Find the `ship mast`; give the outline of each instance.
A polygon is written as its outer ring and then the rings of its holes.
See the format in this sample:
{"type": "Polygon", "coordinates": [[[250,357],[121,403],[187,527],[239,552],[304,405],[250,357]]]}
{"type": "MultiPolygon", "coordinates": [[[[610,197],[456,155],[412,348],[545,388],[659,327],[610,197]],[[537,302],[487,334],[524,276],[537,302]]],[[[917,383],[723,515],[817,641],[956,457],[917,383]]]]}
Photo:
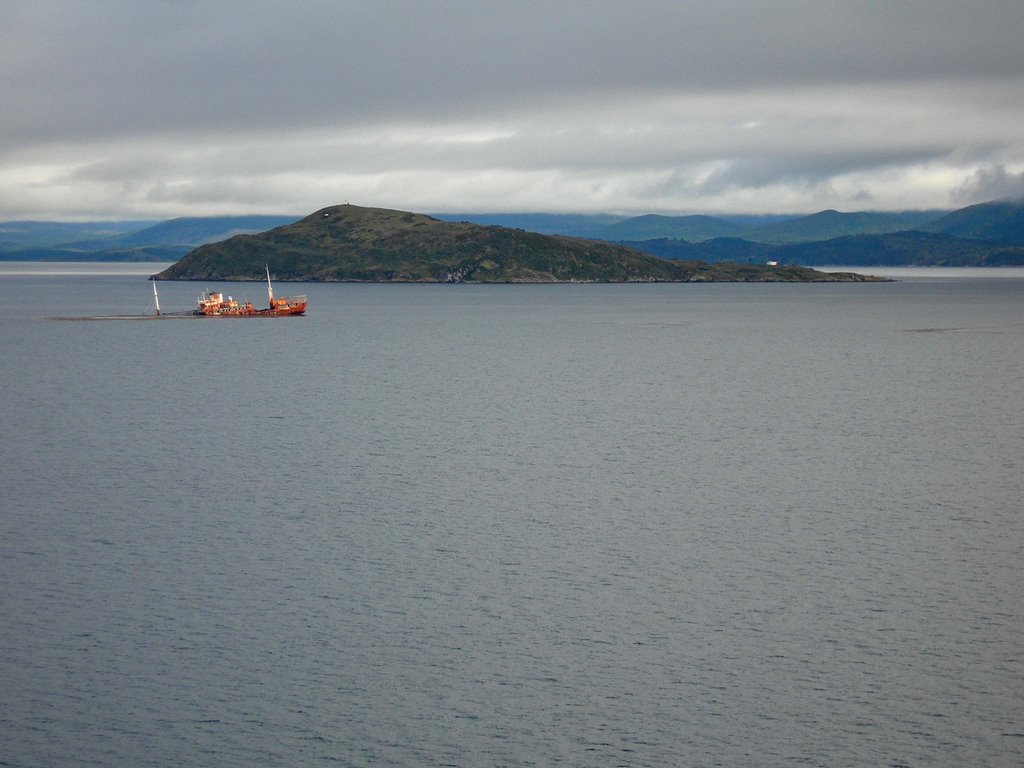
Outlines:
{"type": "Polygon", "coordinates": [[[160,317],[161,313],[159,302],[159,299],[157,291],[156,280],[152,281],[153,285],[154,298],[156,310],[156,315],[160,317]]]}
{"type": "Polygon", "coordinates": [[[268,265],[264,265],[266,266],[266,271],[268,287],[268,301],[272,307],[273,301],[273,292],[268,265]]]}

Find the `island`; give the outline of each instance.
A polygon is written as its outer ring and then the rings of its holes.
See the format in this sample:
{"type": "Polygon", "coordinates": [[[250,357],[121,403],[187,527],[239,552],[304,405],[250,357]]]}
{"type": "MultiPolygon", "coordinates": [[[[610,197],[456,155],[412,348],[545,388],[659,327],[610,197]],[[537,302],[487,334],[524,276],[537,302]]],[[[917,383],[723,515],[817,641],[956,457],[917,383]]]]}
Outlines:
{"type": "Polygon", "coordinates": [[[257,234],[243,234],[195,248],[168,269],[152,277],[157,280],[235,281],[262,280],[267,266],[277,281],[488,283],[771,282],[864,282],[884,279],[852,273],[827,273],[800,266],[700,262],[664,259],[617,243],[564,236],[545,235],[507,227],[445,221],[410,212],[345,204],[324,208],[298,221],[257,234]]]}

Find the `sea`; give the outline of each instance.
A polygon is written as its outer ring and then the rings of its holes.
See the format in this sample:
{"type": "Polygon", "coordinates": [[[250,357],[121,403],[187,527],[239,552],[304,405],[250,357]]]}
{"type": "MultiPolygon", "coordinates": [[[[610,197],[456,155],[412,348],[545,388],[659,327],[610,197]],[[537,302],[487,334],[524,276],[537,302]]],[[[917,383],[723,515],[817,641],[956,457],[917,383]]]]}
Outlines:
{"type": "MultiPolygon", "coordinates": [[[[444,285],[276,284],[277,295],[309,294],[309,315],[299,318],[98,320],[49,319],[152,313],[151,274],[167,265],[2,264],[0,273],[0,766],[891,766],[1022,766],[1024,754],[1024,270],[878,270],[894,282],[847,284],[444,285]]],[[[188,310],[207,286],[264,305],[262,283],[159,283],[163,311],[188,310]]]]}

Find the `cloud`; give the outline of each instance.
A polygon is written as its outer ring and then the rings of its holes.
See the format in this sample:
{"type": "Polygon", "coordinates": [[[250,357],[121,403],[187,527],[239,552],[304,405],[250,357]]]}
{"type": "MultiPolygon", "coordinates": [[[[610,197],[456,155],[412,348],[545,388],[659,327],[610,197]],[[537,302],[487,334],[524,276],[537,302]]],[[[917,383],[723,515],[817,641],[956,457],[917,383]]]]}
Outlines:
{"type": "Polygon", "coordinates": [[[970,6],[945,0],[880,4],[835,0],[786,0],[757,7],[745,2],[525,2],[513,4],[330,1],[171,3],[161,0],[9,2],[0,11],[0,201],[0,216],[157,216],[209,212],[305,212],[341,199],[425,210],[781,210],[814,210],[823,206],[942,207],[968,177],[1001,164],[1011,170],[1024,162],[1024,70],[1015,37],[1024,24],[1024,4],[996,3],[970,6]]]}
{"type": "Polygon", "coordinates": [[[954,193],[954,200],[965,205],[995,200],[1024,200],[1024,170],[1018,172],[1008,171],[1005,165],[1000,164],[978,169],[969,176],[954,193]]]}

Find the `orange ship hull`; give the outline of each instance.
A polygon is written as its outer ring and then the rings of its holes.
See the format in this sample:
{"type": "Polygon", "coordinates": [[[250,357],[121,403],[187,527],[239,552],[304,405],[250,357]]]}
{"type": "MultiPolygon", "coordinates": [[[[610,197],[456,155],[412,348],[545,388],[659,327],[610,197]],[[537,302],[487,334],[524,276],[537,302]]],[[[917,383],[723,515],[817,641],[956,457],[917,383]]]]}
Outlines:
{"type": "Polygon", "coordinates": [[[205,292],[198,300],[198,308],[193,313],[200,316],[221,317],[274,317],[303,315],[307,307],[307,300],[305,295],[285,298],[270,298],[270,307],[258,309],[249,301],[241,302],[220,293],[205,292]]]}
{"type": "Polygon", "coordinates": [[[300,316],[305,313],[308,304],[306,295],[280,298],[275,299],[268,265],[266,269],[268,299],[269,307],[258,309],[248,300],[240,302],[219,292],[204,291],[198,298],[198,308],[190,312],[182,312],[163,315],[160,309],[159,299],[155,280],[153,284],[153,289],[156,317],[267,317],[300,316]]]}

